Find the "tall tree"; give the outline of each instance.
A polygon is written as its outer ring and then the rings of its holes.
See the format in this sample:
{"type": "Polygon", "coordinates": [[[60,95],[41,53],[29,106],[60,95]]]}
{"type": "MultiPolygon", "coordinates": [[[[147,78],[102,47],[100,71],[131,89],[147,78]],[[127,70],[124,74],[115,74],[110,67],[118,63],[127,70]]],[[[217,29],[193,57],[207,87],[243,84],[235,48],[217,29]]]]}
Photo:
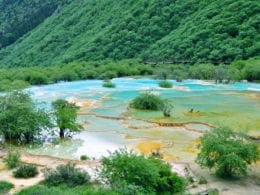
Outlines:
{"type": "Polygon", "coordinates": [[[22,92],[18,91],[14,91],[4,96],[0,97],[0,134],[4,137],[5,141],[16,143],[25,143],[27,144],[34,141],[41,133],[42,129],[49,129],[52,125],[50,121],[48,114],[44,109],[38,108],[31,98],[29,94],[22,92]]]}
{"type": "Polygon", "coordinates": [[[77,123],[77,110],[79,110],[79,108],[75,103],[71,103],[63,99],[59,99],[57,100],[52,102],[52,105],[54,109],[54,112],[56,120],[57,127],[59,128],[59,134],[61,139],[65,138],[65,136],[66,130],[70,132],[74,132],[79,131],[83,128],[80,124],[77,123]]]}

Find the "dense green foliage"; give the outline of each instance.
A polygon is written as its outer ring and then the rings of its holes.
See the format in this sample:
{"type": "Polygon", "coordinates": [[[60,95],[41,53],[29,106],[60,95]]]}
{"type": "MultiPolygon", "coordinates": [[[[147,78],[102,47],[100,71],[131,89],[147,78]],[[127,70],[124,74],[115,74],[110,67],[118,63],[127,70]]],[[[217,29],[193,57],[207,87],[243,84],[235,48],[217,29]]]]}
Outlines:
{"type": "Polygon", "coordinates": [[[111,61],[109,60],[93,62],[74,62],[67,64],[63,64],[59,66],[47,67],[14,68],[8,69],[0,69],[0,91],[6,91],[15,89],[28,87],[30,84],[35,85],[47,84],[62,81],[69,81],[91,79],[109,79],[117,77],[128,76],[143,75],[143,76],[155,74],[157,79],[175,79],[180,82],[183,79],[213,79],[218,81],[229,80],[239,81],[245,79],[252,81],[260,81],[260,59],[252,59],[244,61],[242,60],[233,62],[230,66],[226,65],[215,66],[212,64],[196,64],[191,66],[180,64],[179,65],[173,64],[166,64],[148,65],[144,64],[139,60],[132,59],[132,60],[111,61]]]}
{"type": "Polygon", "coordinates": [[[157,95],[156,95],[151,92],[146,92],[141,94],[131,101],[133,102],[130,103],[130,107],[135,109],[144,110],[156,111],[158,110],[162,111],[164,116],[166,117],[170,117],[171,116],[171,112],[174,106],[173,105],[170,101],[166,99],[162,99],[157,95]]]}
{"type": "Polygon", "coordinates": [[[18,165],[19,167],[20,161],[20,154],[18,152],[14,151],[9,151],[7,155],[3,160],[3,161],[6,165],[8,169],[12,169],[17,167],[18,165]]]}
{"type": "Polygon", "coordinates": [[[219,127],[207,133],[201,137],[201,143],[199,147],[201,151],[198,155],[196,161],[200,166],[212,169],[215,169],[217,174],[222,177],[231,177],[239,175],[245,175],[247,172],[247,165],[253,163],[259,159],[259,151],[256,144],[250,142],[248,138],[245,134],[235,132],[228,128],[224,127],[219,127]]]}
{"type": "Polygon", "coordinates": [[[17,195],[30,195],[34,194],[41,195],[84,195],[120,195],[110,189],[103,188],[99,188],[92,186],[86,186],[68,187],[63,185],[55,186],[51,186],[39,185],[35,185],[37,186],[33,186],[26,189],[21,190],[17,195]]]}
{"type": "Polygon", "coordinates": [[[4,69],[0,69],[0,91],[11,90],[17,88],[22,88],[27,86],[31,84],[33,85],[37,85],[53,83],[60,81],[69,81],[89,79],[109,79],[117,77],[139,75],[149,75],[153,74],[153,70],[151,66],[146,66],[139,60],[124,60],[115,62],[108,60],[103,61],[89,62],[73,62],[69,64],[63,64],[59,66],[49,67],[40,67],[20,68],[4,69]]]}
{"type": "Polygon", "coordinates": [[[163,88],[172,88],[173,85],[171,85],[173,84],[166,80],[162,81],[159,82],[159,86],[163,88]]]}
{"type": "Polygon", "coordinates": [[[102,86],[106,88],[114,88],[117,86],[109,80],[105,80],[102,86]]]}
{"type": "Polygon", "coordinates": [[[48,129],[51,125],[50,118],[45,110],[37,107],[35,101],[34,103],[29,94],[23,92],[15,91],[0,97],[0,135],[2,135],[7,142],[20,143],[29,143],[35,141],[35,139],[39,137],[43,128],[48,129]]]}
{"type": "Polygon", "coordinates": [[[84,161],[89,160],[89,157],[86,155],[81,155],[80,158],[80,160],[84,161]]]}
{"type": "Polygon", "coordinates": [[[34,28],[39,24],[43,22],[46,18],[52,15],[57,10],[58,6],[62,4],[62,2],[66,2],[66,0],[47,0],[43,1],[37,0],[0,0],[0,49],[13,43],[22,36],[34,28]]]}
{"type": "Polygon", "coordinates": [[[14,171],[13,172],[14,177],[17,178],[30,178],[34,177],[39,173],[37,167],[33,165],[22,165],[20,166],[14,171]]]}
{"type": "Polygon", "coordinates": [[[112,59],[117,60],[121,59],[142,58],[146,61],[203,62],[219,63],[224,62],[230,62],[236,59],[247,59],[259,55],[259,16],[260,6],[256,0],[211,0],[207,1],[199,0],[176,0],[172,1],[142,0],[123,0],[119,1],[111,0],[102,1],[92,0],[86,1],[72,0],[60,7],[58,11],[48,17],[62,1],[54,1],[50,0],[42,2],[35,0],[31,1],[21,0],[11,1],[1,1],[2,17],[4,31],[3,38],[7,44],[12,42],[25,33],[30,31],[13,44],[0,50],[0,66],[25,66],[54,65],[79,60],[84,61],[89,60],[112,59]],[[29,31],[46,17],[48,18],[35,28],[29,31]]]}
{"type": "Polygon", "coordinates": [[[103,181],[108,183],[111,187],[120,193],[120,190],[127,191],[131,194],[138,194],[138,192],[149,194],[158,193],[174,193],[183,191],[185,187],[185,181],[175,173],[171,172],[170,165],[159,159],[151,157],[147,158],[142,155],[138,155],[132,152],[129,152],[125,150],[120,150],[111,153],[109,157],[105,157],[101,160],[103,168],[100,172],[100,177],[103,181]]]}
{"type": "Polygon", "coordinates": [[[71,103],[66,100],[60,99],[58,99],[52,102],[52,106],[54,110],[54,113],[57,127],[59,128],[59,132],[60,138],[64,138],[65,136],[66,131],[73,132],[80,131],[83,127],[79,124],[77,122],[77,112],[79,109],[79,108],[75,103],[71,103]]]}
{"type": "Polygon", "coordinates": [[[150,92],[145,92],[136,97],[130,104],[131,107],[136,109],[145,110],[160,110],[161,105],[163,104],[163,100],[157,95],[154,94],[150,92]]]}
{"type": "Polygon", "coordinates": [[[44,183],[48,186],[57,186],[63,184],[64,184],[70,187],[80,186],[86,184],[90,182],[90,177],[87,172],[75,167],[75,165],[70,163],[66,165],[61,165],[56,168],[56,170],[49,169],[45,170],[45,178],[44,183]]]}
{"type": "Polygon", "coordinates": [[[13,188],[15,186],[13,184],[5,181],[0,181],[0,194],[6,194],[9,190],[13,188]]]}

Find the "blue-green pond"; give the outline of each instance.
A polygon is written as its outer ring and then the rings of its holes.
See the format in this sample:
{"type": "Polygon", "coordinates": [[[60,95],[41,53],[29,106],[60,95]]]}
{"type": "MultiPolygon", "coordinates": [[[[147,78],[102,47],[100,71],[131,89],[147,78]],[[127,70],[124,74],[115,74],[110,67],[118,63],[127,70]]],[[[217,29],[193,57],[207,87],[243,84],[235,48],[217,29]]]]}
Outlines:
{"type": "Polygon", "coordinates": [[[92,158],[99,158],[111,151],[124,147],[145,153],[148,153],[159,148],[164,155],[164,159],[178,161],[188,161],[193,159],[196,152],[196,147],[199,137],[213,126],[224,125],[240,130],[246,131],[253,136],[260,137],[260,84],[248,83],[216,84],[210,82],[194,80],[186,80],[182,82],[178,82],[171,80],[174,88],[166,89],[158,87],[159,81],[147,78],[134,79],[132,78],[119,78],[111,80],[117,87],[111,89],[102,87],[103,82],[99,80],[68,82],[64,82],[43,86],[36,86],[26,89],[31,92],[34,99],[40,102],[46,102],[43,106],[50,109],[50,102],[58,98],[64,98],[77,103],[82,106],[78,119],[84,125],[84,129],[81,133],[74,134],[71,140],[56,144],[45,143],[44,146],[27,150],[31,153],[47,155],[64,158],[79,159],[81,155],[86,155],[92,158]],[[127,109],[129,102],[139,94],[145,91],[150,91],[172,101],[174,106],[171,118],[164,118],[160,112],[148,112],[132,110],[127,109]],[[149,122],[144,120],[156,122],[178,123],[178,126],[172,126],[168,127],[149,122]],[[193,109],[193,113],[188,112],[193,109]]]}

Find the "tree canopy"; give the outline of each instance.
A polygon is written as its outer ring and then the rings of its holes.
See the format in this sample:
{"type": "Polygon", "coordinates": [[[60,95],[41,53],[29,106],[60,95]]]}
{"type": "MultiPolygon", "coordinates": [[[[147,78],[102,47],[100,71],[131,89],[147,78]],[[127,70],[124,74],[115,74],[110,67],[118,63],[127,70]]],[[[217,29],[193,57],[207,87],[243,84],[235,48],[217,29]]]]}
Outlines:
{"type": "Polygon", "coordinates": [[[14,91],[3,96],[0,96],[0,134],[4,137],[5,141],[13,142],[17,144],[28,143],[35,141],[36,138],[38,138],[44,128],[46,130],[51,127],[50,117],[49,117],[47,112],[43,109],[37,107],[35,103],[31,98],[29,94],[22,92],[18,91],[14,91]]]}
{"type": "Polygon", "coordinates": [[[248,165],[254,162],[259,159],[259,151],[256,144],[252,143],[245,134],[232,131],[232,130],[226,127],[219,127],[207,133],[201,137],[201,144],[199,145],[200,151],[197,157],[196,161],[200,166],[205,167],[211,169],[215,169],[217,174],[222,177],[227,177],[229,178],[234,176],[243,175],[247,174],[247,169],[248,165]]]}
{"type": "Polygon", "coordinates": [[[76,103],[71,103],[63,99],[58,99],[54,101],[53,100],[52,105],[54,109],[54,113],[57,127],[59,128],[59,132],[60,138],[65,138],[65,135],[66,131],[73,132],[78,131],[82,129],[82,127],[81,125],[77,123],[77,110],[80,108],[74,104],[76,103]]]}

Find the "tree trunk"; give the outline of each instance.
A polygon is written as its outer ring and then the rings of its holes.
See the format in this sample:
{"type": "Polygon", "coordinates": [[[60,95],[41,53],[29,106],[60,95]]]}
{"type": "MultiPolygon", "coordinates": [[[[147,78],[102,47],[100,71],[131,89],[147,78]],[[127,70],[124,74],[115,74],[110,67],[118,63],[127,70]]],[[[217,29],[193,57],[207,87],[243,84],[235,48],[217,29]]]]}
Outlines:
{"type": "Polygon", "coordinates": [[[60,138],[63,139],[64,139],[65,135],[65,129],[61,128],[60,129],[60,138]]]}

